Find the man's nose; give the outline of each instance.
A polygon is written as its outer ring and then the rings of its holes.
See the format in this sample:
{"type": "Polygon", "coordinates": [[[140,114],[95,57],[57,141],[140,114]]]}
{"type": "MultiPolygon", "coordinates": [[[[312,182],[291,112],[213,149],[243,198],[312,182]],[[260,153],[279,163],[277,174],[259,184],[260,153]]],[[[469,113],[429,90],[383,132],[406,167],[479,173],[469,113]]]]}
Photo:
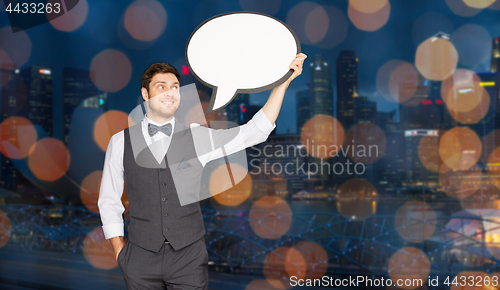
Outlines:
{"type": "Polygon", "coordinates": [[[173,95],[173,91],[172,90],[168,90],[164,92],[163,95],[164,96],[168,97],[172,97],[173,95]]]}

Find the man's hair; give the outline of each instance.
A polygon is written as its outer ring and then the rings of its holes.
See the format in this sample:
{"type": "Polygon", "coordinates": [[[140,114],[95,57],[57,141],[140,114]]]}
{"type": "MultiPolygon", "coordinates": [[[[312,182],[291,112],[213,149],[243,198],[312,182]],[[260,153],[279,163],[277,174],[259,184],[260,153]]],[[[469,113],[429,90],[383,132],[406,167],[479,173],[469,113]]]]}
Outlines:
{"type": "Polygon", "coordinates": [[[179,73],[176,68],[167,63],[161,62],[157,62],[159,63],[154,63],[147,69],[144,72],[141,79],[141,88],[145,87],[149,94],[149,86],[152,79],[156,74],[161,73],[173,73],[177,78],[180,84],[181,82],[181,78],[179,73]]]}

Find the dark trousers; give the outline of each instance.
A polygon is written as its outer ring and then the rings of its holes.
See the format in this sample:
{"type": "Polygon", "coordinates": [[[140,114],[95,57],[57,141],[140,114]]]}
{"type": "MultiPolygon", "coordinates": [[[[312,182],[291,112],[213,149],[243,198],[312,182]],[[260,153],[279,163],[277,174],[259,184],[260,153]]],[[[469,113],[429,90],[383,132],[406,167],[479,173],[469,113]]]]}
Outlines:
{"type": "Polygon", "coordinates": [[[193,290],[208,290],[208,253],[205,244],[204,238],[201,239],[177,251],[172,248],[169,243],[164,243],[158,254],[140,247],[128,241],[120,252],[118,258],[118,263],[123,273],[126,284],[128,290],[144,289],[193,290]]]}

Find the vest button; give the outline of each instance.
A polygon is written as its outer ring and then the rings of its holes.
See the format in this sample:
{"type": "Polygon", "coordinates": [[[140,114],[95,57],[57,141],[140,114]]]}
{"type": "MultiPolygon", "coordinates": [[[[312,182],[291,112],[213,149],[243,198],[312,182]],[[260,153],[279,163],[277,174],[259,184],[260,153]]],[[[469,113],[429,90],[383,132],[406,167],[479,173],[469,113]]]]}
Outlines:
{"type": "Polygon", "coordinates": [[[169,214],[167,213],[162,214],[165,216],[166,216],[169,214]]]}
{"type": "Polygon", "coordinates": [[[168,231],[168,228],[164,228],[164,231],[168,231]]]}
{"type": "Polygon", "coordinates": [[[165,201],[166,200],[165,196],[163,199],[162,197],[162,201],[165,201]]]}
{"type": "Polygon", "coordinates": [[[162,186],[165,186],[165,183],[161,183],[162,186]]]}

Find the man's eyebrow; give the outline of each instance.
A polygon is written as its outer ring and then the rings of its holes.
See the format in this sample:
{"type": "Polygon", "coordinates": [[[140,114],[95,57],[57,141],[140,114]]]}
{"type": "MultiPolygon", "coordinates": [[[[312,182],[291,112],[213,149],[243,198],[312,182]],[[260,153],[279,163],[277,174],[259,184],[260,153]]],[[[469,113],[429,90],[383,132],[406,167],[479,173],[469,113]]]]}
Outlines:
{"type": "MultiPolygon", "coordinates": [[[[159,83],[167,83],[164,81],[157,81],[157,82],[152,85],[155,85],[159,83]]],[[[180,83],[176,81],[177,82],[172,83],[175,85],[175,84],[180,85],[180,83]]]]}

